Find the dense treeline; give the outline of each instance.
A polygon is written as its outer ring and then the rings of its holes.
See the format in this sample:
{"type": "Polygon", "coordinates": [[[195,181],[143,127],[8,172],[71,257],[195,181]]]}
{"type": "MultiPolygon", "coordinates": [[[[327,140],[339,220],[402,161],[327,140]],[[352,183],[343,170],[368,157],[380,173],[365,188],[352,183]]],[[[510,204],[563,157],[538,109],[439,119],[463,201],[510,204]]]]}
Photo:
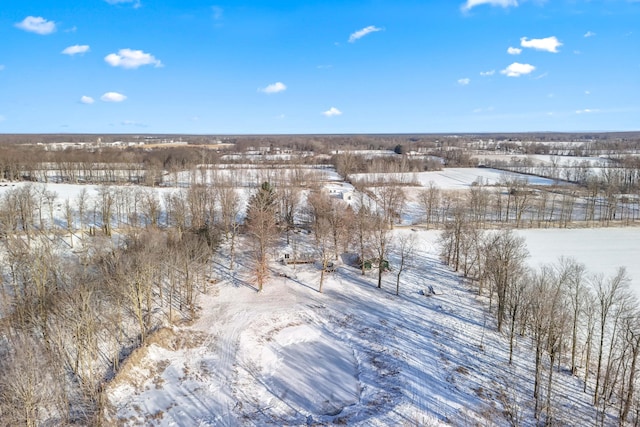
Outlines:
{"type": "Polygon", "coordinates": [[[505,179],[493,187],[478,182],[465,192],[443,190],[433,183],[418,193],[417,200],[423,214],[422,221],[427,227],[441,228],[452,222],[471,222],[482,228],[509,226],[519,228],[541,228],[554,227],[627,225],[635,223],[640,219],[640,187],[635,187],[631,193],[623,190],[623,184],[615,185],[604,185],[600,182],[595,182],[586,188],[565,185],[545,186],[531,185],[521,179],[505,179]]]}
{"type": "Polygon", "coordinates": [[[4,256],[2,310],[0,329],[0,424],[10,426],[21,425],[32,426],[48,424],[64,425],[77,423],[99,425],[104,407],[103,387],[118,371],[121,361],[134,349],[144,344],[149,335],[158,328],[194,318],[197,293],[203,291],[206,262],[212,249],[199,234],[190,232],[180,235],[151,228],[122,236],[121,244],[116,246],[111,239],[98,236],[83,241],[83,250],[71,258],[61,242],[46,234],[35,234],[28,240],[20,236],[7,236],[3,241],[4,256]]]}
{"type": "Polygon", "coordinates": [[[52,211],[56,195],[41,187],[28,184],[5,192],[0,204],[0,247],[2,254],[0,311],[0,425],[100,425],[104,411],[104,386],[118,371],[121,363],[133,350],[143,345],[151,334],[160,328],[193,320],[197,313],[197,294],[207,291],[210,256],[223,238],[233,239],[237,231],[236,220],[239,208],[236,191],[228,188],[179,190],[166,199],[167,210],[162,210],[157,193],[140,188],[130,193],[114,187],[101,187],[91,207],[85,190],[74,200],[65,200],[64,221],[52,211]]]}

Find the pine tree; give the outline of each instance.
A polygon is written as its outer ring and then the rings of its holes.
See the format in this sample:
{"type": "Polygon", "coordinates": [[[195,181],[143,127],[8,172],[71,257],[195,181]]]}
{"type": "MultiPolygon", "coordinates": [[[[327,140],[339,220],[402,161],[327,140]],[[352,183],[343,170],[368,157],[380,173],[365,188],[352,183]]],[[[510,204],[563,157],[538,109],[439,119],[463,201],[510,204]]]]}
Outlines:
{"type": "Polygon", "coordinates": [[[267,266],[267,251],[271,246],[276,234],[276,206],[277,196],[275,190],[268,182],[264,182],[256,193],[250,198],[247,213],[247,224],[248,232],[252,239],[254,257],[256,264],[256,268],[255,273],[258,286],[258,291],[262,291],[264,282],[267,276],[268,271],[267,266]]]}

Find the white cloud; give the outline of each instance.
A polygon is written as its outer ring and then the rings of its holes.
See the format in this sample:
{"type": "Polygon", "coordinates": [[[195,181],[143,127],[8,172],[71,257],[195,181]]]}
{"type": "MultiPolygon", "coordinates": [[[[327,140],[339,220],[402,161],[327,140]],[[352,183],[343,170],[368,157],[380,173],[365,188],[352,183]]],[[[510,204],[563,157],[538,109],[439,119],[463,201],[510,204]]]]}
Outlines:
{"type": "Polygon", "coordinates": [[[518,6],[517,0],[467,0],[465,4],[462,6],[462,10],[467,11],[471,9],[476,6],[487,4],[493,6],[500,6],[504,8],[514,6],[518,6]]]}
{"type": "Polygon", "coordinates": [[[522,51],[522,49],[514,47],[510,47],[507,49],[507,53],[511,55],[519,55],[522,51]]]}
{"type": "Polygon", "coordinates": [[[471,80],[468,78],[460,78],[462,79],[458,79],[457,82],[460,85],[465,86],[469,84],[471,80]]]}
{"type": "Polygon", "coordinates": [[[86,104],[93,104],[95,101],[92,97],[88,96],[82,96],[80,100],[81,103],[86,104]]]}
{"type": "Polygon", "coordinates": [[[273,94],[285,91],[287,88],[285,84],[281,82],[277,82],[272,84],[271,84],[262,89],[258,89],[258,91],[268,94],[273,94]]]}
{"type": "Polygon", "coordinates": [[[342,115],[342,112],[338,109],[334,107],[331,107],[330,109],[322,113],[324,116],[328,117],[332,117],[342,115]]]}
{"type": "Polygon", "coordinates": [[[0,122],[2,122],[6,120],[6,118],[2,115],[0,115],[0,122]]]}
{"type": "Polygon", "coordinates": [[[371,33],[375,32],[382,31],[382,28],[380,28],[373,26],[368,26],[351,34],[348,41],[351,43],[353,43],[357,40],[371,33]]]}
{"type": "Polygon", "coordinates": [[[598,112],[600,110],[594,109],[581,109],[583,110],[578,110],[574,113],[579,114],[586,114],[598,112]]]}
{"type": "Polygon", "coordinates": [[[520,77],[518,76],[529,74],[535,70],[535,66],[529,64],[525,64],[514,62],[502,71],[501,69],[501,73],[509,77],[520,77]]]}
{"type": "Polygon", "coordinates": [[[67,47],[60,53],[72,56],[78,54],[83,54],[89,51],[91,46],[87,45],[75,45],[67,47]]]}
{"type": "Polygon", "coordinates": [[[104,102],[121,102],[127,99],[128,98],[124,95],[116,92],[108,92],[104,94],[103,94],[100,99],[104,102]]]}
{"type": "Polygon", "coordinates": [[[56,23],[53,21],[49,21],[41,17],[28,16],[24,20],[19,23],[15,24],[16,27],[26,31],[36,33],[42,35],[47,35],[52,33],[56,31],[56,23]]]}
{"type": "Polygon", "coordinates": [[[126,48],[128,49],[120,49],[117,54],[112,52],[103,59],[110,65],[116,67],[121,67],[129,69],[134,69],[146,65],[153,65],[156,67],[162,67],[163,65],[160,60],[156,59],[153,55],[146,53],[141,50],[134,50],[126,48]]]}
{"type": "Polygon", "coordinates": [[[137,8],[141,7],[141,3],[140,0],[104,0],[108,3],[112,5],[122,4],[133,3],[133,8],[137,8]]]}
{"type": "Polygon", "coordinates": [[[591,31],[587,31],[584,35],[585,39],[586,38],[592,37],[596,35],[596,33],[591,31]]]}
{"type": "Polygon", "coordinates": [[[5,69],[5,65],[0,64],[0,71],[3,71],[5,69]]]}
{"type": "Polygon", "coordinates": [[[495,74],[495,70],[488,70],[490,71],[486,71],[480,72],[480,75],[484,77],[489,76],[491,76],[495,74]]]}
{"type": "Polygon", "coordinates": [[[584,95],[589,95],[592,93],[588,90],[587,89],[584,93],[586,94],[584,95]]]}
{"type": "Polygon", "coordinates": [[[217,21],[222,20],[223,18],[224,9],[222,7],[216,6],[212,6],[211,9],[213,13],[213,19],[217,21]]]}
{"type": "Polygon", "coordinates": [[[558,53],[558,47],[564,45],[554,36],[540,39],[529,39],[525,37],[521,37],[521,46],[527,48],[531,48],[535,49],[554,53],[558,53]]]}

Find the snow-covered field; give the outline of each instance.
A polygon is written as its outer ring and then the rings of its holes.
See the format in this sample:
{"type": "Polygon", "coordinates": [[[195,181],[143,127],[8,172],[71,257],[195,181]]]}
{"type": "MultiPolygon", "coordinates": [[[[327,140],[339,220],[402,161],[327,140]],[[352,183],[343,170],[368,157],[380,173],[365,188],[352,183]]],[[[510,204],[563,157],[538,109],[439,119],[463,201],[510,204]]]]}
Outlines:
{"type": "MultiPolygon", "coordinates": [[[[415,261],[402,277],[400,296],[395,296],[395,274],[385,274],[382,290],[375,287],[375,272],[361,277],[357,269],[339,262],[337,271],[327,275],[323,294],[317,292],[320,272],[315,265],[284,266],[273,262],[272,277],[261,294],[252,287],[246,258],[236,272],[228,271],[224,251],[218,255],[212,273],[220,280],[200,301],[201,317],[194,325],[177,328],[169,338],[160,339],[134,358],[136,364],[115,380],[107,393],[115,415],[123,425],[202,426],[320,425],[337,424],[368,426],[409,425],[456,425],[509,426],[503,414],[506,407],[523,420],[532,420],[531,408],[533,356],[529,356],[528,340],[520,341],[514,365],[508,366],[508,345],[505,337],[492,331],[493,319],[486,310],[486,299],[477,296],[462,279],[440,263],[435,254],[435,232],[396,230],[396,234],[413,234],[419,238],[415,261]],[[437,294],[429,297],[420,294],[431,284],[437,294]]],[[[578,380],[561,371],[556,384],[553,410],[559,423],[584,426],[594,419],[594,411],[578,380]]]]}
{"type": "Polygon", "coordinates": [[[395,173],[387,174],[379,173],[357,174],[350,175],[353,182],[383,182],[393,180],[402,183],[411,184],[428,187],[431,183],[443,190],[463,190],[467,189],[475,183],[482,183],[486,185],[495,185],[506,180],[522,180],[532,185],[552,185],[556,182],[554,180],[488,168],[447,168],[440,171],[435,171],[411,173],[395,173]]]}
{"type": "Polygon", "coordinates": [[[602,167],[611,163],[611,160],[603,157],[590,157],[568,156],[525,154],[479,154],[472,156],[482,162],[517,162],[534,166],[571,166],[579,164],[586,164],[592,167],[602,167]]]}
{"type": "Polygon", "coordinates": [[[547,264],[557,262],[560,256],[571,257],[584,264],[589,272],[609,276],[614,275],[618,267],[625,266],[631,280],[631,288],[640,299],[640,228],[628,228],[540,229],[516,230],[517,234],[523,236],[526,240],[527,247],[530,253],[529,264],[534,267],[543,263],[547,264]]]}

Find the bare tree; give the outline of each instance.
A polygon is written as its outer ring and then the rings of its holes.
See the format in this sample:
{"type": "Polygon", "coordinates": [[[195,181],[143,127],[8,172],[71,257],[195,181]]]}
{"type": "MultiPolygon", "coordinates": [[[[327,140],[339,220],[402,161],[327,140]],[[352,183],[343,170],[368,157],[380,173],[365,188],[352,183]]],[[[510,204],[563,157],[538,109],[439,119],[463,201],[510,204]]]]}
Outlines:
{"type": "Polygon", "coordinates": [[[372,220],[372,213],[363,193],[358,193],[359,195],[358,207],[354,217],[356,227],[356,237],[361,270],[361,274],[365,275],[365,260],[368,258],[370,242],[372,238],[374,227],[372,220]]]}
{"type": "Polygon", "coordinates": [[[523,274],[524,268],[524,262],[528,255],[525,243],[524,238],[516,236],[511,230],[497,232],[489,237],[486,246],[486,260],[488,277],[498,296],[497,319],[497,325],[498,331],[501,331],[506,311],[509,287],[523,274]]]}
{"type": "Polygon", "coordinates": [[[534,400],[535,398],[534,415],[538,420],[542,412],[542,378],[543,358],[545,351],[549,353],[549,369],[545,403],[546,409],[546,423],[552,424],[551,403],[553,380],[553,371],[554,363],[558,354],[565,321],[562,293],[562,286],[556,272],[551,266],[543,265],[539,270],[533,272],[531,280],[532,285],[529,299],[530,327],[535,349],[534,400]]]}
{"type": "Polygon", "coordinates": [[[406,201],[406,197],[402,188],[396,185],[386,185],[381,187],[377,187],[374,191],[376,203],[377,203],[385,222],[392,228],[396,222],[399,222],[401,218],[401,214],[406,201]]]}
{"type": "Polygon", "coordinates": [[[111,187],[105,186],[101,186],[99,189],[100,206],[101,210],[102,225],[103,231],[107,236],[111,236],[111,225],[113,212],[114,198],[113,193],[111,187]]]}
{"type": "Polygon", "coordinates": [[[640,323],[640,314],[636,308],[632,315],[624,319],[624,336],[625,342],[629,349],[630,353],[628,357],[631,359],[628,375],[626,390],[623,390],[622,397],[622,404],[619,417],[621,424],[625,423],[629,416],[630,409],[634,399],[638,368],[637,364],[640,353],[640,331],[638,327],[640,323]]]}
{"type": "Polygon", "coordinates": [[[77,195],[76,198],[76,205],[78,212],[78,216],[80,223],[80,233],[85,230],[86,222],[86,218],[85,218],[87,211],[88,193],[85,186],[77,195]]]}
{"type": "Polygon", "coordinates": [[[73,210],[69,199],[66,199],[64,207],[65,211],[64,210],[67,232],[69,233],[70,247],[73,248],[74,246],[74,239],[73,241],[74,233],[74,225],[73,210]]]}
{"type": "Polygon", "coordinates": [[[411,264],[412,258],[415,250],[415,246],[416,240],[414,235],[407,235],[409,234],[399,237],[398,242],[395,248],[399,256],[399,260],[397,268],[396,279],[396,295],[399,295],[401,274],[404,272],[405,268],[411,264]]]}
{"type": "Polygon", "coordinates": [[[236,243],[236,239],[240,224],[238,218],[240,214],[240,199],[234,187],[229,183],[223,184],[217,188],[218,203],[220,207],[221,220],[225,238],[230,242],[230,262],[229,267],[232,271],[234,266],[236,243]]]}
{"type": "Polygon", "coordinates": [[[35,427],[42,424],[46,419],[62,421],[65,414],[53,415],[47,412],[55,407],[55,403],[63,393],[63,380],[53,368],[45,348],[34,338],[22,333],[13,337],[10,351],[0,359],[0,414],[4,425],[22,425],[28,427],[35,427]]]}
{"type": "Polygon", "coordinates": [[[595,276],[592,280],[592,286],[594,287],[598,310],[599,341],[598,345],[596,377],[596,382],[593,400],[595,405],[602,392],[601,387],[601,378],[605,348],[606,332],[610,316],[614,313],[614,309],[625,292],[629,281],[625,268],[621,267],[617,271],[616,275],[606,280],[602,275],[595,276]]]}
{"type": "Polygon", "coordinates": [[[557,267],[561,282],[566,288],[564,292],[568,300],[571,314],[571,373],[577,375],[577,359],[578,333],[581,313],[583,312],[585,287],[586,287],[585,279],[586,267],[582,264],[578,263],[575,259],[561,257],[557,267]]]}
{"type": "Polygon", "coordinates": [[[161,206],[159,198],[157,192],[154,190],[146,190],[142,195],[142,199],[144,208],[143,212],[143,216],[147,225],[147,226],[156,227],[159,225],[161,213],[161,206]]]}
{"type": "Polygon", "coordinates": [[[378,265],[377,270],[377,287],[382,288],[382,277],[384,272],[391,268],[388,261],[388,253],[392,243],[392,237],[387,220],[381,213],[375,213],[372,218],[373,220],[373,234],[374,248],[376,255],[376,260],[378,265]]]}
{"type": "Polygon", "coordinates": [[[528,293],[527,285],[530,278],[528,275],[524,275],[515,279],[512,284],[507,290],[507,303],[506,305],[509,323],[509,365],[513,364],[513,355],[518,326],[517,322],[521,318],[521,314],[526,308],[528,293]]]}
{"type": "Polygon", "coordinates": [[[439,222],[439,217],[438,212],[440,201],[440,189],[432,182],[430,182],[428,187],[420,192],[418,197],[420,206],[424,212],[424,218],[428,228],[431,224],[439,222]]]}
{"type": "Polygon", "coordinates": [[[321,259],[321,273],[319,287],[319,292],[322,293],[325,274],[328,268],[331,256],[331,246],[333,241],[331,237],[331,224],[328,218],[324,216],[319,216],[314,223],[314,228],[315,239],[321,259]]]}
{"type": "Polygon", "coordinates": [[[299,189],[289,184],[287,185],[282,185],[278,191],[278,197],[280,217],[280,222],[281,228],[285,230],[287,244],[290,244],[290,231],[294,229],[295,223],[294,224],[296,210],[300,201],[300,193],[299,189]]]}

